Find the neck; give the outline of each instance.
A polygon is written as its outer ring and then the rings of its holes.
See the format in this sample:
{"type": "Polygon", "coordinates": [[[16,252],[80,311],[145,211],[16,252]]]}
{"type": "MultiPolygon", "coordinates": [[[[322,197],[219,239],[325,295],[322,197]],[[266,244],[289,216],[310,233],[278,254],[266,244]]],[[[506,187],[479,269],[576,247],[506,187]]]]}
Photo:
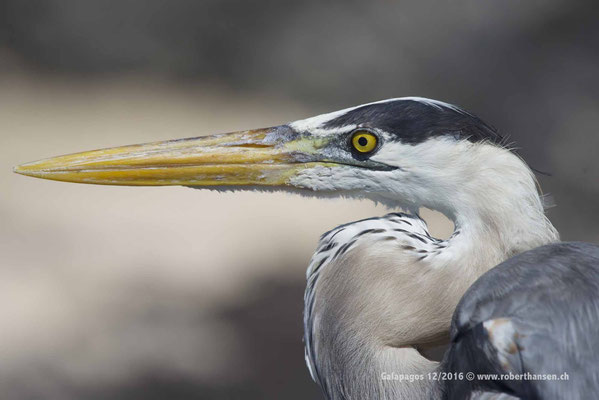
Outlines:
{"type": "Polygon", "coordinates": [[[477,277],[499,263],[521,252],[559,240],[559,234],[545,215],[542,197],[539,193],[537,183],[533,173],[521,159],[507,150],[488,145],[479,147],[477,157],[485,161],[485,168],[479,168],[475,174],[468,173],[474,166],[463,163],[466,167],[458,173],[462,178],[459,184],[460,193],[445,197],[444,204],[430,204],[452,219],[456,228],[453,236],[448,242],[457,258],[452,262],[464,264],[461,268],[475,271],[477,277]]]}

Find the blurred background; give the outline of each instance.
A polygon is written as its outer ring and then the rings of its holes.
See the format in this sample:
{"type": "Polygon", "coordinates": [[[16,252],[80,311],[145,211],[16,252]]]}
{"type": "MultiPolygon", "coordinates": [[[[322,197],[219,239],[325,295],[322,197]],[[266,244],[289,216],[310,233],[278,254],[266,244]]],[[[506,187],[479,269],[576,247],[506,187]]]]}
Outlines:
{"type": "MultiPolygon", "coordinates": [[[[599,241],[599,78],[599,14],[596,2],[567,0],[480,2],[375,1],[111,0],[0,0],[0,398],[5,399],[295,399],[320,398],[304,365],[301,323],[305,269],[320,234],[336,225],[388,211],[365,201],[307,199],[284,194],[218,193],[181,188],[137,188],[86,186],[38,180],[12,174],[13,165],[59,154],[111,146],[269,126],[383,98],[415,95],[435,98],[466,107],[510,136],[531,166],[552,176],[538,175],[544,190],[552,195],[557,206],[548,213],[565,240],[599,241]]],[[[451,225],[436,213],[423,211],[437,235],[447,235],[451,225]]]]}

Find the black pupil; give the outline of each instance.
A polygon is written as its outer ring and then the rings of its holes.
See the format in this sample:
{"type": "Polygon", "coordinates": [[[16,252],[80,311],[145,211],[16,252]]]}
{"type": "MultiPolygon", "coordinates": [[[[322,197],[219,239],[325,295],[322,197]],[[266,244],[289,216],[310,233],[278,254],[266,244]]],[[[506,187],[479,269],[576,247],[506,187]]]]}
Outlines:
{"type": "Polygon", "coordinates": [[[360,137],[358,140],[358,144],[361,146],[366,146],[368,143],[368,141],[366,137],[360,137]]]}

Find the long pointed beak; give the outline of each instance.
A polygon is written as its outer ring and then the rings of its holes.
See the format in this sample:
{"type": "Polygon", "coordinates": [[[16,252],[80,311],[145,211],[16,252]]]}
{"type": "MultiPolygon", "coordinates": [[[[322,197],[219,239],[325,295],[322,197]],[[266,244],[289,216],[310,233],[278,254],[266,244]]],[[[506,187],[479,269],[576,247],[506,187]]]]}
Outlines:
{"type": "Polygon", "coordinates": [[[277,127],[218,135],[118,147],[84,152],[52,158],[20,165],[14,169],[15,173],[46,179],[70,182],[94,184],[144,186],[179,185],[191,186],[246,185],[261,185],[274,186],[287,185],[290,178],[300,170],[317,164],[323,165],[317,155],[319,147],[325,144],[322,139],[300,137],[287,125],[277,127]]]}

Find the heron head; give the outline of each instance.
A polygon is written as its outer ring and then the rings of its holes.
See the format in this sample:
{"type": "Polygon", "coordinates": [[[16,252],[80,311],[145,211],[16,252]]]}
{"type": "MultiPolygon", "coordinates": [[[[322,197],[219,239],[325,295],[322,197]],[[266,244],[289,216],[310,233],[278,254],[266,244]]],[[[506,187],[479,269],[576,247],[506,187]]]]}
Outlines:
{"type": "Polygon", "coordinates": [[[183,185],[203,188],[300,190],[317,194],[366,197],[385,202],[399,201],[405,206],[420,205],[442,186],[456,185],[452,170],[458,168],[471,157],[465,149],[480,143],[498,143],[501,139],[495,130],[476,117],[452,105],[424,98],[398,98],[367,104],[269,128],[90,151],[47,159],[18,166],[14,172],[40,178],[71,182],[116,185],[183,185]]]}

